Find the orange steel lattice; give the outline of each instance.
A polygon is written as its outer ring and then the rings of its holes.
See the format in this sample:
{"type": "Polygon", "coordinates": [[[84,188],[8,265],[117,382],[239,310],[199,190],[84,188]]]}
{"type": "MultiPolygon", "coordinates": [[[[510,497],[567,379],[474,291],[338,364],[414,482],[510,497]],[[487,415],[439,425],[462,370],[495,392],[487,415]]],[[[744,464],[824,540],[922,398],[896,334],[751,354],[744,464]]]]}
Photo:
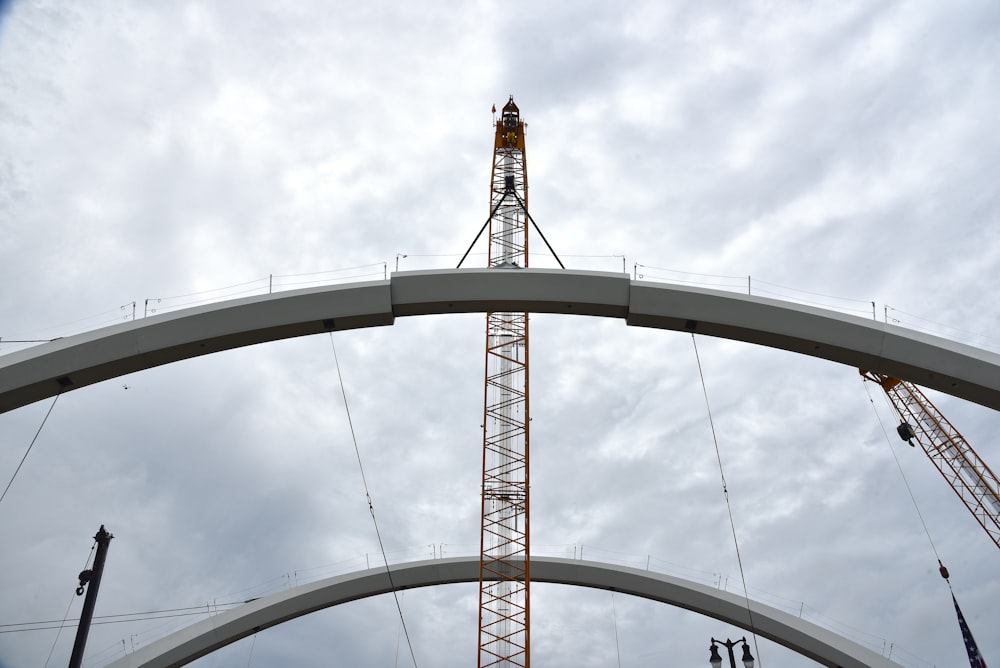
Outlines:
{"type": "Polygon", "coordinates": [[[916,440],[935,466],[997,546],[1000,547],[1000,481],[959,432],[914,384],[882,374],[860,370],[865,378],[881,386],[900,417],[899,434],[907,441],[916,440]]]}
{"type": "MultiPolygon", "coordinates": [[[[481,555],[480,567],[479,666],[529,666],[529,594],[530,576],[528,511],[529,507],[528,313],[491,312],[487,314],[484,413],[481,555]]],[[[524,149],[524,125],[511,96],[496,124],[494,159],[492,172],[488,266],[499,271],[515,271],[528,265],[527,176],[524,149]]]]}

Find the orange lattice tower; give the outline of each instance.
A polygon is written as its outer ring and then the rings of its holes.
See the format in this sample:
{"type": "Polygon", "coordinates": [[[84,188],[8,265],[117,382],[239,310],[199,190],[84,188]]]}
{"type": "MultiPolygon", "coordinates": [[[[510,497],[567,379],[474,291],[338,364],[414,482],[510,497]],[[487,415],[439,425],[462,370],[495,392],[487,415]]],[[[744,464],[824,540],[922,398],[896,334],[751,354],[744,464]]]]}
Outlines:
{"type": "MultiPolygon", "coordinates": [[[[479,640],[479,666],[529,666],[529,452],[528,313],[491,312],[487,314],[484,414],[479,640]]],[[[527,177],[523,122],[511,96],[497,121],[491,183],[488,266],[498,271],[515,271],[528,266],[527,177]]]]}

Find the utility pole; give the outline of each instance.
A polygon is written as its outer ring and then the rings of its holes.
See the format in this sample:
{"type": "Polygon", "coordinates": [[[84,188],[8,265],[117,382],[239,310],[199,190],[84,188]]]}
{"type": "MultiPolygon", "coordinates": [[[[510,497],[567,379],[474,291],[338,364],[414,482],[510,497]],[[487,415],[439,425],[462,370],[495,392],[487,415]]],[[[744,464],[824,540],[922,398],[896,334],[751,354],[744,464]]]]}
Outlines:
{"type": "Polygon", "coordinates": [[[94,538],[97,543],[97,548],[93,568],[89,570],[82,571],[79,575],[79,585],[76,591],[77,596],[83,595],[85,586],[89,583],[74,645],[69,664],[69,668],[80,668],[96,603],[108,548],[113,535],[107,532],[103,524],[94,538]]]}

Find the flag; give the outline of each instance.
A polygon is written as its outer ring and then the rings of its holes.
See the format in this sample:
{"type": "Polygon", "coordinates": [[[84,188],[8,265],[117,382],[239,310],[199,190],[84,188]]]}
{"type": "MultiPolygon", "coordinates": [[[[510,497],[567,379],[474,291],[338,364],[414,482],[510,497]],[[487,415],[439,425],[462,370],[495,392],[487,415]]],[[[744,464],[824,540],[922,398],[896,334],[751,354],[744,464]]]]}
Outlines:
{"type": "Polygon", "coordinates": [[[959,625],[968,655],[971,668],[987,668],[986,663],[981,654],[969,628],[962,612],[953,594],[952,593],[953,600],[957,614],[959,625]]]}

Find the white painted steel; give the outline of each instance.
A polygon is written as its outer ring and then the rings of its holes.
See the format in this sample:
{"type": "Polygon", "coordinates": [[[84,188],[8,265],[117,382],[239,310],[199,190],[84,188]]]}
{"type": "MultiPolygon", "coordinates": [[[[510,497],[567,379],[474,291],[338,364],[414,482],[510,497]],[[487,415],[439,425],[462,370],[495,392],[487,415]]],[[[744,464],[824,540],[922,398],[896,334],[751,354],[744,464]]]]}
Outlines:
{"type": "Polygon", "coordinates": [[[1000,355],[938,337],[871,320],[787,302],[720,291],[630,280],[626,274],[540,269],[463,269],[394,273],[390,280],[307,289],[229,301],[141,319],[65,338],[0,357],[0,413],[68,391],[144,369],[210,353],[264,342],[322,332],[392,324],[397,316],[494,311],[561,313],[622,318],[630,325],[693,332],[774,347],[880,372],[1000,410],[1000,355]]]}
{"type": "MultiPolygon", "coordinates": [[[[138,650],[110,664],[108,668],[171,668],[183,665],[249,635],[318,610],[391,591],[385,568],[376,568],[304,585],[253,601],[203,620],[138,650]]],[[[624,593],[683,608],[750,630],[746,599],[737,595],[674,577],[633,568],[579,560],[531,557],[532,582],[544,582],[601,589],[624,593]]],[[[750,601],[756,633],[824,665],[848,668],[898,668],[898,664],[829,630],[755,601],[750,601]]],[[[392,566],[392,580],[398,589],[479,581],[479,556],[470,556],[410,563],[392,566]]]]}

